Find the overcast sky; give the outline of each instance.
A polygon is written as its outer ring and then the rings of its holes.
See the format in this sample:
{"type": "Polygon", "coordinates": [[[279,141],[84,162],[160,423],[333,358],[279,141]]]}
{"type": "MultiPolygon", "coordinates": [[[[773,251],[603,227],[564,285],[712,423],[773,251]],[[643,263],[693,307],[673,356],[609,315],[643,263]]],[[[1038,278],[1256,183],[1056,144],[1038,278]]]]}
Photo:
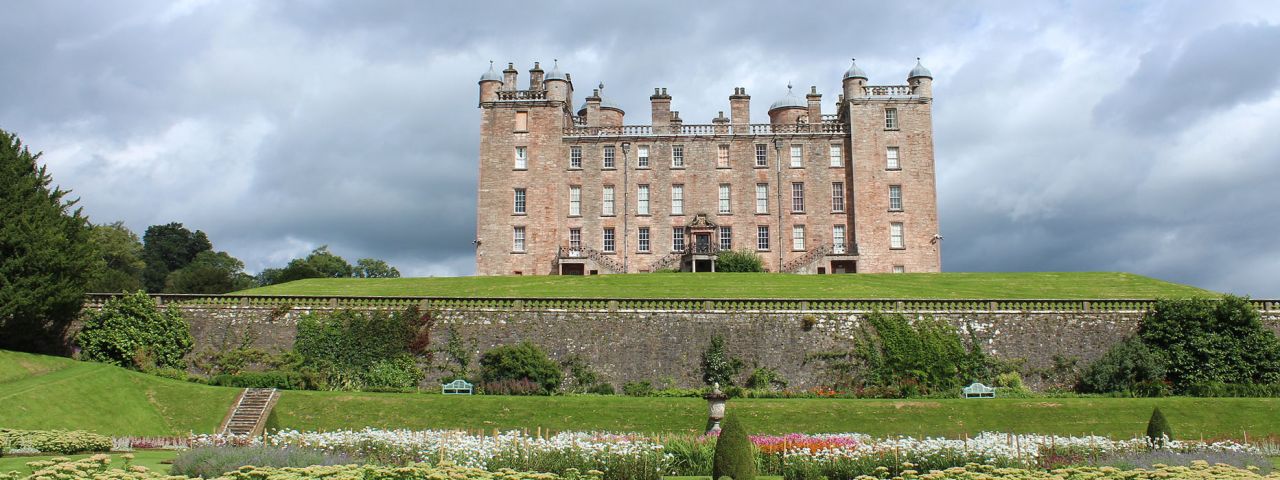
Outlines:
{"type": "Polygon", "coordinates": [[[490,62],[516,62],[524,88],[533,60],[548,67],[556,57],[581,93],[604,81],[606,95],[627,110],[629,123],[648,123],[651,88],[666,87],[686,123],[706,123],[724,109],[735,86],[747,87],[757,121],[791,81],[799,88],[817,85],[829,114],[852,56],[876,84],[902,84],[918,56],[935,76],[934,130],[945,271],[1126,271],[1257,297],[1280,296],[1280,2],[993,2],[983,6],[957,6],[950,2],[626,2],[420,2],[83,1],[21,0],[6,3],[0,26],[0,126],[42,152],[56,183],[73,190],[95,223],[123,221],[139,234],[149,225],[176,221],[207,232],[216,247],[244,260],[250,272],[285,263],[323,244],[350,260],[368,256],[386,259],[409,276],[472,274],[478,142],[477,81],[490,62]]]}

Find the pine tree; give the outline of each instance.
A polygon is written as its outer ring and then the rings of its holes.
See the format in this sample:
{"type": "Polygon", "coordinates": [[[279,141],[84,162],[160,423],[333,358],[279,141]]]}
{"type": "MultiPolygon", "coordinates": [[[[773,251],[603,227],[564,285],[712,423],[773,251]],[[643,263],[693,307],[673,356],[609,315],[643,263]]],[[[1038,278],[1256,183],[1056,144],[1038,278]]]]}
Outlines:
{"type": "Polygon", "coordinates": [[[714,454],[712,478],[719,479],[726,476],[736,480],[754,480],[757,474],[754,447],[745,429],[735,415],[727,415],[722,424],[722,428],[716,443],[714,454]]]}
{"type": "Polygon", "coordinates": [[[63,352],[66,347],[66,328],[81,310],[87,283],[95,275],[96,253],[90,241],[91,226],[79,209],[71,210],[77,201],[64,199],[69,192],[50,185],[53,180],[44,167],[37,164],[40,154],[32,154],[15,135],[0,129],[0,349],[7,349],[47,353],[63,352]]]}

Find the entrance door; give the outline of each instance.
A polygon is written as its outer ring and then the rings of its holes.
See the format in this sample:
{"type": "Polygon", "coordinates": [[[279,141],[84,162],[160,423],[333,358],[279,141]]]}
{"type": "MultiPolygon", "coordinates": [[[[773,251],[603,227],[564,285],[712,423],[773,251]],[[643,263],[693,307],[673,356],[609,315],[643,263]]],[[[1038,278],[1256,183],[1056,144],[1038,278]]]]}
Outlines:
{"type": "Polygon", "coordinates": [[[563,263],[560,265],[561,269],[561,275],[584,275],[584,264],[580,263],[563,263]]]}
{"type": "Polygon", "coordinates": [[[850,260],[833,260],[831,263],[831,271],[836,274],[849,273],[856,273],[856,261],[850,260]]]}

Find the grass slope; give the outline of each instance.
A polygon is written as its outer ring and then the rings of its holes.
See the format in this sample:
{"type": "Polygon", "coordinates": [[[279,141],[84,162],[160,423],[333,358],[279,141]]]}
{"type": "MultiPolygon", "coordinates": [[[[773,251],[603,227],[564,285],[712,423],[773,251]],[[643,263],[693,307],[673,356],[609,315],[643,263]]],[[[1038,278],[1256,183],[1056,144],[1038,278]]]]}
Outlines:
{"type": "MultiPolygon", "coordinates": [[[[875,435],[958,436],[986,431],[1068,434],[1100,434],[1127,438],[1143,432],[1153,407],[1158,406],[1167,414],[1176,433],[1184,438],[1213,437],[1241,437],[1246,430],[1250,436],[1280,433],[1280,399],[1217,399],[1185,398],[1139,399],[1094,398],[1057,398],[1053,399],[933,400],[770,399],[734,399],[727,405],[758,433],[823,432],[857,432],[875,435]]],[[[650,398],[581,396],[575,397],[518,397],[308,392],[284,392],[269,421],[272,427],[305,430],[359,429],[368,426],[385,428],[490,430],[495,429],[593,430],[653,432],[698,432],[705,423],[706,402],[695,398],[650,398]]]]}
{"type": "Polygon", "coordinates": [[[171,435],[195,432],[211,433],[215,430],[238,393],[238,389],[207,386],[152,376],[108,365],[5,351],[0,351],[0,423],[0,427],[24,429],[78,429],[113,435],[171,435]]]}
{"type": "Polygon", "coordinates": [[[1183,297],[1216,294],[1210,291],[1127,273],[1105,272],[965,273],[821,275],[694,273],[579,276],[513,276],[368,279],[309,279],[237,292],[250,295],[318,295],[385,296],[663,298],[927,298],[950,299],[1018,299],[1037,298],[1070,299],[1183,297]]]}

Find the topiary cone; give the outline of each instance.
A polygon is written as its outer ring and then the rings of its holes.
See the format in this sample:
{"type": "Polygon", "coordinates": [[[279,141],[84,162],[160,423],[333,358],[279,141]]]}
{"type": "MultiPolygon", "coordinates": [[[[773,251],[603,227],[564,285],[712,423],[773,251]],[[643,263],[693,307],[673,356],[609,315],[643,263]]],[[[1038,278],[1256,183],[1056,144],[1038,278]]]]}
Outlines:
{"type": "Polygon", "coordinates": [[[734,480],[754,480],[757,474],[755,454],[754,447],[745,429],[735,415],[727,415],[722,424],[722,428],[715,447],[712,478],[719,479],[726,476],[730,477],[734,480]]]}
{"type": "Polygon", "coordinates": [[[1167,420],[1158,407],[1154,409],[1147,426],[1146,435],[1150,444],[1155,447],[1163,447],[1168,440],[1172,440],[1172,432],[1167,420]]]}

